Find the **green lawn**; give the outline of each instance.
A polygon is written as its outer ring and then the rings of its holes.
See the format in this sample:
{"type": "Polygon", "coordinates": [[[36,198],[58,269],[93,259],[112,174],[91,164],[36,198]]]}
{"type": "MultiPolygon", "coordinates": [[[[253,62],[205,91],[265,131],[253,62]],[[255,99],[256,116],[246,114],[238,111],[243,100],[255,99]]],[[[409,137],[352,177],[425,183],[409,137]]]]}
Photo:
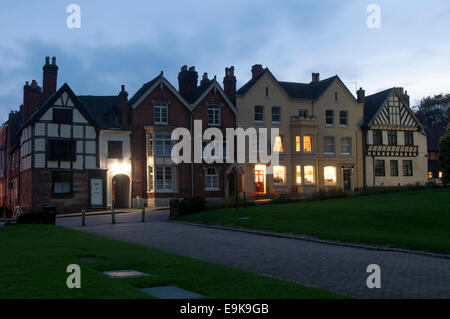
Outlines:
{"type": "Polygon", "coordinates": [[[318,289],[304,286],[228,267],[180,256],[143,246],[105,238],[57,226],[41,225],[15,225],[0,227],[0,298],[152,298],[140,291],[138,287],[145,287],[173,285],[199,293],[209,298],[344,298],[342,296],[318,289]],[[127,279],[109,278],[103,275],[103,270],[133,269],[154,275],[150,277],[140,277],[127,279]],[[81,268],[81,289],[67,289],[66,284],[67,275],[66,267],[70,264],[79,264],[81,268]],[[91,262],[80,260],[83,256],[94,256],[102,259],[101,261],[91,262]]]}
{"type": "Polygon", "coordinates": [[[274,205],[254,206],[246,208],[209,211],[179,218],[183,221],[233,226],[286,233],[304,234],[320,238],[336,240],[346,242],[366,243],[445,253],[450,253],[450,188],[435,189],[350,197],[339,199],[274,205]],[[240,217],[249,217],[249,219],[237,219],[240,217]]]}

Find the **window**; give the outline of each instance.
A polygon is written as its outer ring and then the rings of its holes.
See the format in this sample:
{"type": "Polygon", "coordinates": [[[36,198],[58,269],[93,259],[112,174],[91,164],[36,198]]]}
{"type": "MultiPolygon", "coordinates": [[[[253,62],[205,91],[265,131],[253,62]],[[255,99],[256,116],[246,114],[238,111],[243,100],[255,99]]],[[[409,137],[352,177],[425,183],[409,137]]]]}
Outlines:
{"type": "Polygon", "coordinates": [[[303,151],[306,152],[312,152],[312,136],[310,135],[304,135],[303,138],[303,151]]]}
{"type": "Polygon", "coordinates": [[[115,159],[122,159],[123,156],[122,151],[122,141],[108,141],[108,158],[115,159]]]}
{"type": "Polygon", "coordinates": [[[254,117],[255,122],[259,122],[260,123],[264,122],[264,107],[262,106],[255,106],[255,110],[254,117]]]}
{"type": "Polygon", "coordinates": [[[168,108],[167,104],[162,102],[159,102],[155,104],[154,111],[154,123],[157,124],[168,124],[168,108]]]}
{"type": "Polygon", "coordinates": [[[428,179],[432,179],[433,177],[433,173],[434,172],[430,171],[428,173],[428,179]]]}
{"type": "Polygon", "coordinates": [[[324,153],[329,154],[334,154],[335,152],[335,138],[333,137],[324,137],[324,153]]]}
{"type": "Polygon", "coordinates": [[[336,180],[336,167],[334,166],[327,166],[325,167],[324,168],[324,184],[327,185],[336,185],[337,181],[336,180]]]}
{"type": "Polygon", "coordinates": [[[162,191],[171,191],[172,189],[172,167],[156,167],[156,189],[162,191]]]}
{"type": "Polygon", "coordinates": [[[47,159],[50,161],[76,161],[76,145],[75,140],[48,140],[47,159]]]}
{"type": "Polygon", "coordinates": [[[301,150],[301,141],[300,136],[296,136],[296,152],[300,152],[301,150]]]}
{"type": "Polygon", "coordinates": [[[153,134],[149,133],[151,134],[148,134],[148,156],[153,156],[153,134]]]}
{"type": "Polygon", "coordinates": [[[299,115],[297,116],[307,118],[308,116],[308,110],[299,110],[299,115]]]}
{"type": "Polygon", "coordinates": [[[279,183],[277,184],[286,183],[286,167],[284,166],[274,166],[273,171],[273,179],[274,183],[279,183]]]}
{"type": "Polygon", "coordinates": [[[338,92],[335,92],[334,95],[334,99],[337,104],[338,101],[338,92]]]}
{"type": "Polygon", "coordinates": [[[348,112],[346,111],[340,111],[340,126],[343,127],[347,127],[348,125],[348,112]]]}
{"type": "Polygon", "coordinates": [[[172,146],[171,135],[167,134],[155,134],[155,155],[158,156],[171,156],[171,150],[172,146]]]}
{"type": "Polygon", "coordinates": [[[383,145],[383,143],[382,130],[374,130],[373,133],[373,144],[376,145],[383,145]]]}
{"type": "Polygon", "coordinates": [[[351,147],[351,138],[349,137],[343,137],[340,139],[341,153],[341,154],[350,155],[351,155],[352,152],[351,147]]]}
{"type": "Polygon", "coordinates": [[[396,160],[390,160],[390,176],[398,176],[398,161],[396,160]]]}
{"type": "Polygon", "coordinates": [[[73,121],[73,109],[71,108],[58,108],[54,107],[53,110],[53,122],[60,123],[66,123],[64,124],[72,123],[73,121]]]}
{"type": "Polygon", "coordinates": [[[414,145],[413,132],[414,131],[405,131],[404,134],[405,140],[405,144],[406,146],[410,146],[414,145]]]}
{"type": "Polygon", "coordinates": [[[206,177],[205,184],[205,188],[208,190],[219,190],[219,176],[217,170],[213,168],[208,168],[206,171],[205,179],[206,177]]]}
{"type": "Polygon", "coordinates": [[[265,87],[265,96],[268,97],[269,95],[269,87],[265,87]]]}
{"type": "Polygon", "coordinates": [[[389,122],[390,124],[399,125],[400,123],[400,110],[399,101],[390,101],[389,100],[388,105],[389,122]]]}
{"type": "Polygon", "coordinates": [[[276,136],[275,139],[273,147],[273,151],[276,152],[284,152],[282,141],[282,137],[280,136],[276,136]]]}
{"type": "Polygon", "coordinates": [[[211,125],[220,125],[221,123],[221,112],[220,107],[216,106],[218,105],[213,105],[208,107],[208,124],[211,125]]]}
{"type": "Polygon", "coordinates": [[[296,182],[297,184],[301,184],[302,177],[301,176],[301,167],[300,165],[296,165],[296,182]]]}
{"type": "Polygon", "coordinates": [[[55,194],[68,194],[72,193],[72,173],[70,172],[52,172],[52,181],[53,187],[52,187],[54,195],[55,194]]]}
{"type": "Polygon", "coordinates": [[[385,161],[383,160],[375,160],[375,164],[374,162],[375,168],[375,176],[385,176],[385,161]]]}
{"type": "Polygon", "coordinates": [[[280,116],[281,112],[281,108],[276,106],[274,107],[272,107],[272,123],[274,123],[279,124],[281,120],[280,116]]]}
{"type": "Polygon", "coordinates": [[[397,145],[397,131],[391,130],[389,130],[388,133],[388,145],[397,145]]]}
{"type": "Polygon", "coordinates": [[[403,176],[413,176],[412,160],[403,160],[403,176]]]}
{"type": "Polygon", "coordinates": [[[441,171],[438,172],[438,177],[441,178],[443,177],[443,172],[441,171]]]}
{"type": "Polygon", "coordinates": [[[154,183],[153,168],[152,166],[148,166],[148,190],[151,191],[152,191],[154,187],[154,183]]]}
{"type": "Polygon", "coordinates": [[[334,111],[332,110],[326,110],[326,125],[331,126],[335,125],[334,124],[334,111]]]}
{"type": "Polygon", "coordinates": [[[314,166],[310,165],[306,165],[305,167],[304,165],[304,183],[307,184],[313,184],[315,183],[314,172],[314,166]]]}

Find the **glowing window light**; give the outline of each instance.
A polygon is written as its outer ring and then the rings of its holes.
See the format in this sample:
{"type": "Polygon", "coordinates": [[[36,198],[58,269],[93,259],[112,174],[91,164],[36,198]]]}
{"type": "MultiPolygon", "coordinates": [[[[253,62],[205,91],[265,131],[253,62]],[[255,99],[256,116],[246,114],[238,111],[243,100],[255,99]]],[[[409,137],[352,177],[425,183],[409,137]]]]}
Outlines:
{"type": "Polygon", "coordinates": [[[327,166],[325,167],[324,168],[324,181],[325,185],[336,185],[336,167],[332,166],[327,166]]]}

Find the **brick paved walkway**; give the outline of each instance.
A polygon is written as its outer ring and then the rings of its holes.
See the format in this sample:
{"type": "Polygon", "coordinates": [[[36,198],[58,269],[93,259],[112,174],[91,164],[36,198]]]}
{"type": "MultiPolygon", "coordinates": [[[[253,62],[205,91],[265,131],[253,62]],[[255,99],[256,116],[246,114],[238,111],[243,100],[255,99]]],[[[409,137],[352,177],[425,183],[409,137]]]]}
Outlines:
{"type": "Polygon", "coordinates": [[[380,251],[332,245],[294,239],[271,237],[239,232],[167,222],[167,211],[147,212],[147,223],[140,223],[140,214],[130,213],[116,216],[117,225],[110,225],[110,216],[90,216],[86,219],[87,227],[80,227],[81,217],[57,218],[57,224],[108,237],[154,247],[174,253],[260,273],[295,282],[361,298],[450,298],[450,259],[439,258],[398,252],[380,251]],[[367,276],[366,269],[368,264],[378,264],[381,268],[381,289],[368,289],[366,285],[367,276]]]}

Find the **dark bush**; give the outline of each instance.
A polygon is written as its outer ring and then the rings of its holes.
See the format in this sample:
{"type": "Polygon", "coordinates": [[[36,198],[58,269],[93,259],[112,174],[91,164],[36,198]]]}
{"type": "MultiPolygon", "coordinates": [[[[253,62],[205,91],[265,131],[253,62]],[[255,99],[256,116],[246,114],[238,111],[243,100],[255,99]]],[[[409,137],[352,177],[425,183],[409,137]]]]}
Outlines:
{"type": "Polygon", "coordinates": [[[205,198],[200,196],[194,196],[196,197],[189,198],[185,198],[179,203],[177,216],[182,216],[191,214],[196,213],[202,211],[206,209],[207,202],[205,198]]]}
{"type": "Polygon", "coordinates": [[[27,212],[22,214],[18,216],[17,220],[17,224],[55,224],[56,214],[56,212],[52,211],[30,211],[32,212],[27,212]]]}

